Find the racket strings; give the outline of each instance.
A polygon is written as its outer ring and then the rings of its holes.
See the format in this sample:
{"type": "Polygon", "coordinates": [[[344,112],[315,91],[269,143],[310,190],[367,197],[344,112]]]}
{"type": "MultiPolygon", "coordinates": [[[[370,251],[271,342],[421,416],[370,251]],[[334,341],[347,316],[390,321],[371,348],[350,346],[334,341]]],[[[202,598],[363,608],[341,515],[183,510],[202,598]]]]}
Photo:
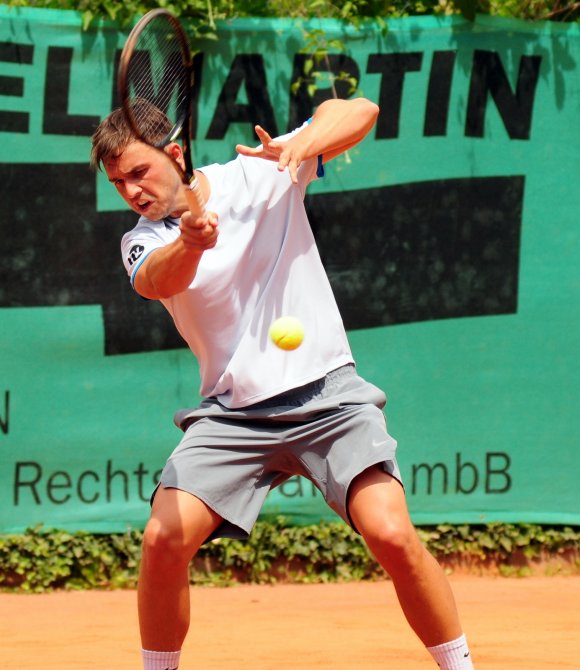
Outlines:
{"type": "Polygon", "coordinates": [[[189,102],[189,70],[184,67],[184,56],[180,41],[177,37],[173,28],[168,21],[160,19],[151,21],[138,35],[128,67],[127,105],[133,126],[139,136],[147,142],[158,146],[162,146],[172,141],[179,135],[189,102]]]}

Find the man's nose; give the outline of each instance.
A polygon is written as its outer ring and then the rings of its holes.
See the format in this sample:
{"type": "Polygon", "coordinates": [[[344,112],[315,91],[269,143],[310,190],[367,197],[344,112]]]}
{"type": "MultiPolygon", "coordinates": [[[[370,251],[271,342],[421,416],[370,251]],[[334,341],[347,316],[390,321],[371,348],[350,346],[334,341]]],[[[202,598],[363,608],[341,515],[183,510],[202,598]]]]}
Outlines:
{"type": "Polygon", "coordinates": [[[142,190],[138,183],[134,182],[126,182],[125,185],[126,193],[128,198],[132,199],[140,195],[142,190]]]}

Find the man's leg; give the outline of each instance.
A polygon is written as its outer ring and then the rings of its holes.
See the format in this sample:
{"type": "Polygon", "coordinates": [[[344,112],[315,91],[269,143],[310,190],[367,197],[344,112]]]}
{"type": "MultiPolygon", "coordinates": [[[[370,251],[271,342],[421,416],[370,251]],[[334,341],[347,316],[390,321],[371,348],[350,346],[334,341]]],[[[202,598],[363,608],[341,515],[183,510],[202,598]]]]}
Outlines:
{"type": "Polygon", "coordinates": [[[223,520],[195,496],[179,490],[160,487],[157,491],[153,503],[151,517],[144,531],[143,548],[138,587],[138,605],[141,639],[143,649],[157,652],[168,651],[172,652],[180,650],[188,630],[190,618],[189,585],[189,563],[201,545],[223,520]]]}
{"type": "MultiPolygon", "coordinates": [[[[349,492],[349,512],[352,520],[373,554],[392,579],[400,604],[409,623],[426,647],[435,647],[456,640],[463,635],[454,598],[448,581],[441,567],[422,544],[410,519],[403,489],[399,482],[387,474],[377,465],[365,471],[354,480],[349,492]]],[[[443,665],[440,667],[464,667],[459,665],[443,665]]]]}

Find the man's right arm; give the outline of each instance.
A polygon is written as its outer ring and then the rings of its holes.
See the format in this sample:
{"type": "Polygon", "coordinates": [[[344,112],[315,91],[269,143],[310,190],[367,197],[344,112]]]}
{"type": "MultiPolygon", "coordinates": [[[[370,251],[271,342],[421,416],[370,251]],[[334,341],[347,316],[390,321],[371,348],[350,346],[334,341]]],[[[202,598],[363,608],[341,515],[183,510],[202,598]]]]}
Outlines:
{"type": "Polygon", "coordinates": [[[195,220],[189,212],[185,212],[181,218],[180,228],[181,234],[176,240],[150,253],[137,271],[134,280],[134,288],[143,298],[156,299],[169,298],[187,289],[195,277],[203,252],[216,246],[218,235],[217,215],[211,211],[204,216],[195,220]]]}

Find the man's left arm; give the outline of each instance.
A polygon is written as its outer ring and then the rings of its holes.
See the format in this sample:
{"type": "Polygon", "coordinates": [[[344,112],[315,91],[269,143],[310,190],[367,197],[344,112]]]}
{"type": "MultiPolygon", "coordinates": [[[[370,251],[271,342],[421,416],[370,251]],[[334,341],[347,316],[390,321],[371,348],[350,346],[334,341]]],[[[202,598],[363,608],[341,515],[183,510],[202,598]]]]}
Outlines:
{"type": "Polygon", "coordinates": [[[302,130],[286,140],[274,140],[261,126],[256,126],[256,132],[261,142],[259,147],[253,148],[242,145],[236,146],[236,151],[242,155],[276,161],[280,172],[288,169],[294,183],[298,183],[298,168],[303,161],[319,156],[326,162],[349,149],[361,141],[374,126],[379,112],[378,106],[364,97],[350,100],[334,99],[323,102],[317,109],[308,125],[302,130]]]}

